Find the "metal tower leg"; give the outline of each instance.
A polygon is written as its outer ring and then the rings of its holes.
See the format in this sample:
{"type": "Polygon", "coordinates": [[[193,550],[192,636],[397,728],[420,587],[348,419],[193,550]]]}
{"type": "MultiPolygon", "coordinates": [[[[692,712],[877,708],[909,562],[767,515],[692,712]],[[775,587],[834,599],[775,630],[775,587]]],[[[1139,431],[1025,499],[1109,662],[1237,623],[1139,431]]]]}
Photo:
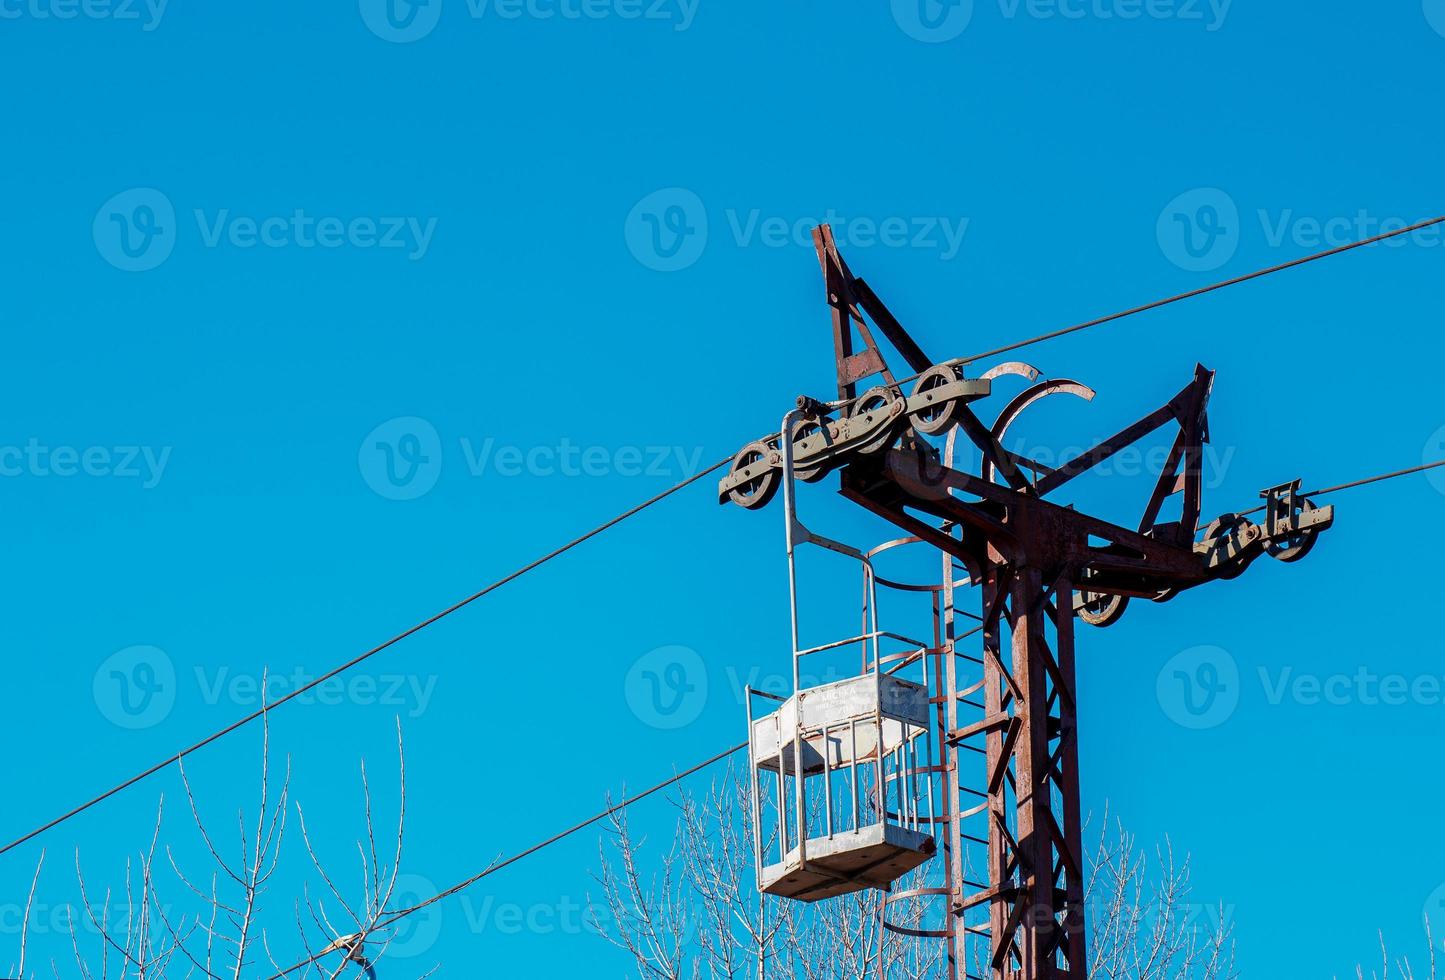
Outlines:
{"type": "MultiPolygon", "coordinates": [[[[1090,401],[1094,390],[1066,379],[1038,381],[1039,370],[1018,362],[1002,362],[970,379],[964,369],[979,358],[932,362],[866,282],[851,275],[826,224],[813,232],[831,311],[839,401],[801,397],[780,431],[742,447],[718,487],[718,500],[758,510],[783,486],[789,517],[789,552],[797,538],[864,560],[900,544],[923,543],[945,553],[942,586],[895,585],[907,591],[934,591],[934,640],[918,654],[934,660],[924,679],[938,733],[939,761],[921,770],[942,786],[927,821],[945,854],[928,886],[889,894],[891,903],[948,900],[948,922],[891,929],[910,938],[944,941],[948,980],[1085,980],[1087,964],[1073,629],[1076,616],[1095,628],[1118,622],[1131,599],[1162,601],[1206,583],[1237,577],[1264,554],[1289,563],[1303,557],[1333,521],[1333,508],[1313,506],[1294,482],[1264,490],[1264,524],[1246,519],[1256,511],[1224,514],[1195,539],[1202,511],[1202,463],[1214,373],[1198,365],[1189,384],[1150,414],[1056,467],[1006,451],[1001,440],[1022,412],[1043,398],[1064,394],[1090,401]],[[1114,524],[1048,498],[1128,447],[1174,424],[1179,428],[1137,526],[1114,524]],[[812,482],[837,470],[842,496],[910,535],[865,555],[811,534],[793,519],[793,476],[812,482]],[[982,614],[978,628],[957,632],[954,567],[968,571],[968,585],[982,587],[982,614]],[[1036,382],[1015,396],[988,426],[972,407],[993,394],[993,381],[1010,375],[1036,382]],[[914,372],[912,394],[906,394],[874,339],[875,327],[914,372]],[[956,443],[978,455],[978,471],[956,469],[956,443]],[[965,653],[960,642],[981,633],[982,656],[965,653]],[[979,756],[985,760],[984,781],[975,783],[979,756]]],[[[865,657],[863,672],[882,670],[875,645],[872,667],[865,657]]],[[[918,826],[918,811],[899,807],[918,826]]]]}
{"type": "Polygon", "coordinates": [[[994,723],[988,735],[990,837],[989,854],[991,975],[1006,980],[1083,980],[1086,974],[1080,813],[1073,675],[1072,591],[1066,576],[1045,587],[1041,571],[1032,567],[1013,568],[1000,564],[987,571],[984,593],[985,619],[986,711],[994,723]],[[1011,657],[1004,659],[1001,632],[1007,625],[1011,657]],[[1051,628],[1056,642],[1051,646],[1046,632],[1051,628]]]}

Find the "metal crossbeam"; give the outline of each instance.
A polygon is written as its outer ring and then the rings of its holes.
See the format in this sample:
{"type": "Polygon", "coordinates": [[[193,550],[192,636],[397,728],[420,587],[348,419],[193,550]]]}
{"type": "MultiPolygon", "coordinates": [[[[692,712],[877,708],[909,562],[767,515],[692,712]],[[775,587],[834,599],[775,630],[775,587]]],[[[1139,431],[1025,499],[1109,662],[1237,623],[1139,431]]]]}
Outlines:
{"type": "MultiPolygon", "coordinates": [[[[783,431],[744,446],[719,486],[719,499],[758,509],[795,478],[813,483],[836,471],[841,495],[910,535],[869,552],[847,549],[865,561],[902,543],[930,546],[942,553],[940,583],[910,590],[933,592],[933,644],[896,657],[890,672],[921,663],[932,691],[932,738],[940,777],[928,810],[939,857],[932,864],[938,885],[890,895],[885,907],[935,897],[943,900],[937,929],[884,922],[900,934],[945,941],[949,980],[985,975],[996,980],[1083,980],[1087,971],[1074,620],[1102,627],[1119,621],[1132,598],[1163,601],[1208,582],[1238,576],[1263,554],[1290,562],[1303,557],[1333,521],[1332,507],[1317,507],[1299,492],[1299,480],[1264,491],[1263,523],[1226,513],[1195,538],[1202,507],[1202,463],[1214,373],[1198,366],[1191,381],[1160,407],[1064,464],[1053,468],[1003,448],[1003,438],[1020,412],[1058,393],[1092,400],[1093,390],[1063,378],[1035,383],[1012,399],[989,426],[975,412],[999,378],[1015,374],[1036,382],[1038,370],[1014,361],[967,379],[960,361],[932,363],[871,287],[851,274],[826,225],[813,234],[831,311],[839,400],[800,398],[783,431]],[[1173,425],[1177,430],[1136,526],[1122,527],[1046,498],[1129,447],[1173,425]],[[913,391],[905,393],[873,335],[869,319],[914,373],[913,391]],[[977,587],[978,614],[960,607],[964,589],[977,587]],[[977,474],[958,466],[964,448],[979,458],[977,474]],[[979,625],[959,634],[959,616],[979,625]],[[875,376],[882,381],[860,394],[861,383],[875,376]],[[1173,500],[1178,516],[1160,520],[1173,500]]],[[[789,490],[789,527],[797,526],[789,490]]],[[[865,673],[888,662],[875,656],[865,673]]]]}

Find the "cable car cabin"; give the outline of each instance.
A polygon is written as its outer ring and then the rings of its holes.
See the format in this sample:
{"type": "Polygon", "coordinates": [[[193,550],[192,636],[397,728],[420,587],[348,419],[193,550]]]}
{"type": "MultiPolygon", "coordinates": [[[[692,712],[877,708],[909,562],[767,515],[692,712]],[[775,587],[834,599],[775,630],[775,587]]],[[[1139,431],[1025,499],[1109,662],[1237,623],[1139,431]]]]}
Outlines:
{"type": "Polygon", "coordinates": [[[928,737],[928,693],[923,686],[885,674],[871,673],[799,692],[786,700],[752,690],[748,693],[782,702],[772,715],[754,719],[749,699],[750,761],[758,886],[765,893],[810,902],[871,888],[889,890],[893,882],[930,859],[936,847],[928,830],[933,824],[931,743],[928,737]]]}

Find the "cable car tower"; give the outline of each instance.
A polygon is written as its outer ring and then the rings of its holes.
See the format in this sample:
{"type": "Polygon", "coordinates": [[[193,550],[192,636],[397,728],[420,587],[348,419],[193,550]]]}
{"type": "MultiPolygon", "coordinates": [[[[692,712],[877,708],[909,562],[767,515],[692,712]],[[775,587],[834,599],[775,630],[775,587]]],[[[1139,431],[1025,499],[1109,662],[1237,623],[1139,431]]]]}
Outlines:
{"type": "Polygon", "coordinates": [[[1301,559],[1333,521],[1333,507],[1316,507],[1299,493],[1300,480],[1264,490],[1263,523],[1225,513],[1195,539],[1202,512],[1202,462],[1213,373],[1198,366],[1191,380],[1162,407],[1056,468],[1005,450],[1002,440],[1021,413],[1044,397],[1065,394],[1091,400],[1095,392],[1072,380],[1044,380],[1027,364],[1007,361],[969,378],[963,361],[936,362],[926,356],[865,281],[852,276],[825,224],[812,233],[831,311],[837,375],[837,400],[800,397],[777,433],[743,447],[719,487],[719,499],[754,511],[783,491],[792,608],[794,693],[787,699],[749,689],[749,752],[759,889],[791,900],[814,901],[871,887],[886,891],[882,924],[891,931],[943,941],[949,979],[1085,980],[1087,966],[1073,621],[1104,627],[1118,621],[1132,598],[1162,602],[1205,582],[1236,577],[1263,554],[1288,562],[1301,559]],[[1136,527],[1121,526],[1050,501],[1047,496],[1164,426],[1178,431],[1136,527]],[[798,551],[809,544],[858,564],[863,586],[861,633],[812,647],[800,646],[798,551]],[[866,551],[813,533],[799,518],[795,481],[818,482],[836,472],[843,497],[900,528],[906,536],[866,551]],[[938,581],[908,584],[877,574],[883,555],[921,546],[942,553],[938,581]],[[879,591],[930,597],[933,621],[903,633],[880,624],[879,591]],[[819,686],[801,688],[807,658],[857,647],[857,674],[819,686]],[[986,425],[974,409],[1007,374],[1031,382],[986,425]],[[914,377],[897,380],[874,339],[875,327],[906,362],[914,377]],[[894,892],[893,883],[923,865],[935,885],[894,892]],[[935,904],[923,928],[900,917],[903,902],[935,904]],[[976,473],[962,467],[965,451],[977,461],[976,473]],[[768,710],[754,715],[756,698],[768,699],[768,710]]]}

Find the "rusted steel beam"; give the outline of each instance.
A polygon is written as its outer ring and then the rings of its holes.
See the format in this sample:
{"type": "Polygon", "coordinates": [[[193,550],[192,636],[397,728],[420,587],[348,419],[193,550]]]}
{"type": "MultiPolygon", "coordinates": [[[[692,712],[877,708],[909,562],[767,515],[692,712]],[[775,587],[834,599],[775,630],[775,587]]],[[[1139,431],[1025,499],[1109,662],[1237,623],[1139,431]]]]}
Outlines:
{"type": "Polygon", "coordinates": [[[1164,406],[1070,461],[1036,483],[1035,488],[1040,495],[1045,495],[1079,475],[1107,460],[1118,452],[1161,427],[1176,416],[1172,406],[1164,406]]]}
{"type": "Polygon", "coordinates": [[[982,720],[951,732],[949,736],[950,742],[955,743],[961,742],[977,735],[1007,728],[1009,721],[1009,716],[1001,712],[990,715],[982,720]]]}
{"type": "Polygon", "coordinates": [[[966,405],[962,410],[959,426],[998,473],[1002,475],[1011,488],[1018,490],[1030,486],[1028,479],[1023,475],[1015,461],[1014,455],[1005,450],[989,428],[985,426],[966,405]]]}
{"type": "Polygon", "coordinates": [[[1051,963],[1057,928],[1053,886],[1054,840],[1051,830],[1052,795],[1047,775],[1049,767],[1046,657],[1050,656],[1043,634],[1043,613],[1037,601],[1043,590],[1040,569],[1027,566],[1015,569],[1010,626],[1014,674],[1022,689],[1024,718],[1015,755],[1015,773],[1017,781],[1016,824],[1021,856],[1021,905],[1027,905],[1027,921],[1021,937],[1024,975],[1040,976],[1051,963]]]}
{"type": "Polygon", "coordinates": [[[890,342],[900,353],[915,373],[920,373],[936,363],[927,356],[863,279],[853,279],[853,285],[855,294],[863,308],[879,327],[890,342]]]}
{"type": "MultiPolygon", "coordinates": [[[[1183,485],[1178,471],[1188,446],[1188,431],[1181,431],[1176,437],[1139,523],[1138,530],[1141,534],[1150,531],[1156,524],[1163,505],[1169,497],[1179,492],[1183,485]]],[[[1192,541],[1192,531],[1189,536],[1192,541]]]]}
{"type": "MultiPolygon", "coordinates": [[[[1065,378],[1030,384],[987,425],[972,406],[991,395],[993,379],[1013,374],[1037,382],[1039,370],[1018,362],[1003,363],[970,380],[957,360],[934,364],[870,286],[852,274],[825,225],[813,234],[831,313],[839,402],[802,398],[781,432],[745,446],[719,486],[719,498],[753,510],[765,506],[782,485],[789,512],[790,568],[794,533],[845,555],[865,553],[811,534],[795,517],[792,478],[811,483],[836,470],[844,497],[911,535],[866,553],[865,561],[900,543],[924,543],[942,554],[943,576],[938,587],[890,582],[869,566],[864,584],[932,593],[933,641],[911,651],[861,657],[863,674],[920,669],[934,680],[925,704],[936,730],[927,734],[942,760],[926,770],[943,785],[927,825],[944,852],[940,885],[896,891],[884,900],[884,925],[898,933],[944,940],[947,980],[988,974],[988,980],[1084,980],[1087,960],[1074,620],[1106,627],[1119,619],[1131,597],[1161,600],[1205,582],[1237,576],[1262,554],[1290,562],[1304,557],[1334,515],[1301,496],[1297,481],[1264,491],[1263,524],[1226,513],[1197,542],[1213,373],[1202,367],[1168,403],[1055,469],[1003,448],[1010,426],[1031,404],[1060,393],[1091,401],[1093,389],[1065,378]],[[1120,526],[1044,499],[1051,493],[1173,421],[1179,426],[1135,528],[1120,526]],[[890,903],[929,897],[947,900],[948,927],[923,931],[887,918],[890,903]],[[874,334],[889,342],[918,378],[912,394],[902,393],[874,334]],[[959,432],[979,450],[983,461],[977,475],[952,465],[959,432]],[[960,610],[956,587],[964,574],[980,591],[981,617],[960,610]],[[967,857],[988,867],[986,883],[966,878],[967,857]],[[877,376],[884,382],[859,400],[858,389],[877,376]],[[1180,518],[1159,520],[1176,496],[1180,518]],[[962,641],[976,634],[977,657],[965,652],[962,641]],[[960,615],[979,622],[960,633],[960,615]]],[[[900,797],[896,817],[917,819],[918,811],[900,797]]]]}
{"type": "Polygon", "coordinates": [[[1077,476],[1105,461],[1124,448],[1153,432],[1172,419],[1178,420],[1186,428],[1194,424],[1213,379],[1213,374],[1199,366],[1194,380],[1167,404],[1136,422],[1060,467],[1057,471],[1038,481],[1035,488],[1041,497],[1077,476]]]}
{"type": "MultiPolygon", "coordinates": [[[[827,302],[831,310],[835,357],[838,368],[838,398],[850,399],[856,396],[856,383],[868,373],[859,373],[860,368],[852,359],[854,355],[851,309],[853,302],[848,279],[838,261],[831,230],[826,224],[814,229],[813,237],[818,259],[824,278],[827,302]]],[[[882,369],[881,357],[875,370],[882,369]]]]}
{"type": "MultiPolygon", "coordinates": [[[[1061,748],[1060,757],[1063,836],[1062,847],[1070,869],[1065,887],[1066,899],[1063,920],[1066,933],[1065,951],[1072,977],[1083,978],[1087,970],[1087,951],[1083,870],[1082,813],[1076,706],[1073,695],[1060,698],[1061,748]]],[[[1055,628],[1055,664],[1060,685],[1069,693],[1075,688],[1074,617],[1070,603],[1058,602],[1049,609],[1049,617],[1055,628]]],[[[1059,596],[1072,598],[1071,583],[1066,580],[1059,585],[1059,596]]]]}
{"type": "MultiPolygon", "coordinates": [[[[1006,769],[1012,753],[1012,742],[1007,742],[1003,730],[989,732],[986,742],[986,770],[989,775],[987,795],[989,838],[987,861],[990,885],[997,890],[991,901],[989,914],[991,951],[995,972],[1002,969],[998,952],[999,945],[1009,931],[1012,913],[1018,905],[1013,887],[1010,857],[1017,852],[1017,845],[1008,830],[1006,801],[995,785],[994,774],[1006,769]]],[[[982,594],[985,695],[985,708],[988,715],[1003,714],[1005,709],[1002,679],[1001,632],[1002,612],[1007,591],[1008,572],[995,565],[984,570],[982,594]]]]}
{"type": "Polygon", "coordinates": [[[964,560],[974,560],[978,554],[970,546],[933,526],[850,485],[845,473],[844,487],[839,491],[842,496],[938,548],[951,556],[964,560]]]}
{"type": "Polygon", "coordinates": [[[1196,578],[1201,581],[1209,577],[1200,560],[1193,552],[1033,496],[1017,494],[976,477],[923,459],[914,453],[892,449],[885,458],[886,473],[920,509],[927,503],[947,505],[946,511],[986,532],[991,527],[1014,538],[1014,524],[1025,521],[1050,527],[1053,533],[1044,538],[1044,544],[1066,551],[1072,548],[1077,553],[1086,549],[1088,536],[1100,537],[1132,550],[1158,570],[1177,578],[1196,578]],[[1007,507],[1007,521],[997,521],[953,496],[951,490],[972,494],[1007,507]]]}

